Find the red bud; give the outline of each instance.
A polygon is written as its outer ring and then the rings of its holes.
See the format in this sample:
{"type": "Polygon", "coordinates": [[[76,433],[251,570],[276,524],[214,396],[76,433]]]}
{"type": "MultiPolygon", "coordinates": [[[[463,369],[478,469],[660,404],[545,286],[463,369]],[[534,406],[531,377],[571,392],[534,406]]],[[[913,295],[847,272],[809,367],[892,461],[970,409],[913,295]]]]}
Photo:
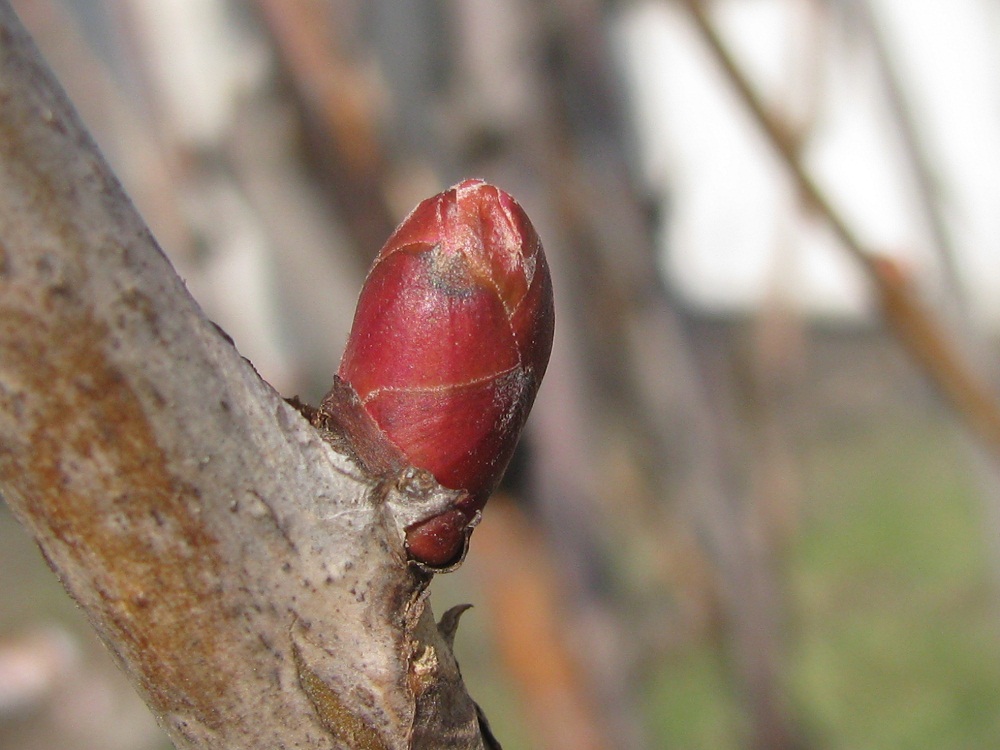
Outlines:
{"type": "Polygon", "coordinates": [[[363,409],[412,465],[429,470],[443,487],[468,490],[469,498],[454,509],[406,530],[411,556],[430,565],[445,565],[462,551],[467,526],[497,484],[510,459],[549,360],[554,322],[551,281],[540,240],[523,210],[509,194],[480,180],[467,180],[423,202],[399,225],[377,257],[361,293],[351,333],[338,375],[355,388],[363,409]]]}

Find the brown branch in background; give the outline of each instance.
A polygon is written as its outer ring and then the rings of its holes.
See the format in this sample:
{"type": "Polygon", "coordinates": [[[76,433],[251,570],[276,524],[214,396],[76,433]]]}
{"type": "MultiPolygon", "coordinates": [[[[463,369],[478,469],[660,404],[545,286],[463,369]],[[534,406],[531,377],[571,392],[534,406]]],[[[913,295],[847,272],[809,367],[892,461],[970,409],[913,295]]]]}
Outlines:
{"type": "Polygon", "coordinates": [[[932,160],[920,136],[912,107],[907,98],[897,65],[889,51],[869,0],[856,0],[847,4],[847,9],[853,12],[870,40],[879,74],[882,81],[890,111],[898,130],[913,177],[918,199],[928,223],[933,247],[943,273],[945,286],[953,301],[961,309],[967,304],[957,265],[957,255],[941,208],[939,179],[932,166],[932,160]]]}
{"type": "MultiPolygon", "coordinates": [[[[791,261],[797,251],[795,225],[810,208],[792,184],[784,190],[783,203],[765,295],[760,306],[753,312],[747,352],[737,356],[734,381],[744,394],[744,420],[752,436],[746,443],[751,456],[746,463],[752,486],[752,519],[756,528],[751,537],[766,538],[774,555],[793,539],[802,502],[800,480],[792,446],[789,399],[801,383],[807,340],[804,315],[791,299],[795,263],[791,261]]],[[[782,93],[780,100],[799,149],[812,141],[828,94],[826,70],[829,58],[830,6],[820,0],[794,0],[789,4],[792,26],[784,42],[782,93]]]]}
{"type": "MultiPolygon", "coordinates": [[[[608,65],[609,53],[595,13],[583,13],[581,3],[562,3],[568,10],[550,27],[550,44],[560,51],[544,96],[544,110],[549,118],[550,189],[567,230],[571,232],[576,284],[584,291],[579,320],[591,312],[586,329],[591,349],[599,334],[605,336],[608,358],[599,364],[610,387],[601,396],[630,415],[628,430],[645,434],[659,491],[644,528],[632,528],[620,536],[627,547],[651,533],[659,544],[685,534],[684,522],[692,523],[703,546],[680,564],[675,577],[685,578],[689,592],[707,580],[695,581],[706,557],[711,561],[710,595],[725,621],[725,645],[732,657],[732,680],[742,697],[749,746],[778,750],[804,748],[804,735],[783,679],[785,660],[784,591],[765,538],[745,533],[755,512],[754,499],[743,486],[737,410],[722,404],[710,384],[710,369],[699,366],[694,349],[684,340],[682,321],[671,305],[661,279],[649,223],[637,190],[630,181],[621,138],[606,138],[622,131],[615,81],[608,65]],[[571,105],[585,90],[587,108],[571,105]],[[680,459],[671,437],[685,444],[680,459]],[[665,464],[684,462],[683,472],[665,464]],[[588,147],[594,141],[603,143],[599,150],[588,147]]],[[[622,487],[607,491],[608,512],[598,533],[607,538],[609,528],[622,520],[622,487]]],[[[605,447],[615,424],[599,425],[605,447]]],[[[639,647],[635,651],[648,667],[649,651],[639,647]]],[[[658,627],[664,632],[676,624],[662,617],[658,627]]],[[[613,555],[622,559],[632,553],[615,549],[613,555]]]]}
{"type": "Polygon", "coordinates": [[[825,219],[844,248],[859,264],[873,283],[884,318],[904,347],[970,427],[990,448],[995,457],[1000,457],[1000,406],[995,395],[973,370],[949,339],[944,327],[928,310],[918,296],[911,278],[896,264],[879,256],[861,242],[805,168],[795,146],[795,140],[786,124],[771,111],[757,94],[712,23],[701,0],[681,0],[702,37],[744,103],[751,112],[809,204],[825,219]]]}
{"type": "MultiPolygon", "coordinates": [[[[387,179],[387,165],[379,135],[376,83],[356,62],[347,59],[336,34],[346,35],[334,26],[331,8],[308,0],[256,0],[256,6],[304,115],[303,122],[310,152],[319,155],[323,177],[328,183],[365,267],[395,225],[384,190],[387,179]]],[[[341,11],[336,18],[343,21],[347,14],[341,11]]]]}
{"type": "Polygon", "coordinates": [[[485,584],[484,591],[493,615],[492,624],[498,649],[516,684],[539,746],[551,750],[607,750],[611,747],[600,725],[593,697],[588,694],[577,657],[566,640],[563,590],[544,538],[511,498],[499,495],[491,501],[489,523],[483,524],[477,533],[476,553],[481,558],[475,566],[485,584]]]}

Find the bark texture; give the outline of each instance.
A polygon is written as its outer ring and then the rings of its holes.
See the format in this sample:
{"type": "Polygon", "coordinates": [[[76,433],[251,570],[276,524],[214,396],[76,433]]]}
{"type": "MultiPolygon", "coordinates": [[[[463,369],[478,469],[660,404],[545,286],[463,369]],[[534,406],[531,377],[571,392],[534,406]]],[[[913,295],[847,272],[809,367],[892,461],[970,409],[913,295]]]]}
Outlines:
{"type": "Polygon", "coordinates": [[[439,630],[426,603],[427,574],[405,563],[401,524],[438,512],[455,499],[418,470],[375,480],[329,442],[263,381],[191,299],[103,160],[8,5],[0,0],[0,491],[165,728],[178,748],[478,748],[484,745],[475,705],[466,693],[450,647],[457,615],[439,630]]]}

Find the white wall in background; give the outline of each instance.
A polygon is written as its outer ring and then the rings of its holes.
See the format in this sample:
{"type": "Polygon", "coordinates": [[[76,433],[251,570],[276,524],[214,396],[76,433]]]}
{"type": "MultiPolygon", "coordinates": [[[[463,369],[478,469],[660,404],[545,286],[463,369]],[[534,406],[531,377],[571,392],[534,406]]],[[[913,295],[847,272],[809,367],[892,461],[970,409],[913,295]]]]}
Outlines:
{"type": "MultiPolygon", "coordinates": [[[[672,3],[651,2],[629,6],[614,29],[621,62],[628,78],[637,137],[636,159],[646,182],[663,196],[668,219],[663,226],[664,269],[672,285],[691,304],[711,310],[747,310],[776,295],[823,316],[856,317],[870,305],[866,283],[820,222],[805,217],[779,163],[682,10],[672,3]]],[[[770,103],[794,118],[811,111],[814,122],[805,152],[806,164],[865,243],[901,260],[933,292],[941,277],[902,150],[866,40],[857,27],[828,22],[819,36],[808,34],[807,4],[783,0],[725,1],[717,4],[716,22],[757,86],[770,103]]],[[[1000,322],[1000,210],[1000,116],[1000,52],[991,41],[998,26],[985,0],[879,0],[875,10],[920,120],[919,125],[933,156],[958,248],[963,275],[978,311],[995,323],[1000,322]]]]}

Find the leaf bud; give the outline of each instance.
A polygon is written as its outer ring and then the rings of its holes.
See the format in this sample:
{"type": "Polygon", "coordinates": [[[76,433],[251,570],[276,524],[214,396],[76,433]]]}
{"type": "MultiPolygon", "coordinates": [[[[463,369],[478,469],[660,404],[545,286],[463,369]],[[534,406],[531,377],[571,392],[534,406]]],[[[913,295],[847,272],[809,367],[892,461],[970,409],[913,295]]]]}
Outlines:
{"type": "Polygon", "coordinates": [[[462,553],[468,528],[506,469],[546,368],[552,344],[554,313],[551,279],[539,237],[522,208],[509,194],[480,180],[470,179],[420,203],[399,225],[376,258],[363,287],[338,377],[353,386],[362,407],[387,440],[412,465],[430,471],[441,485],[469,493],[454,508],[405,530],[410,556],[430,566],[446,566],[462,553]]]}

